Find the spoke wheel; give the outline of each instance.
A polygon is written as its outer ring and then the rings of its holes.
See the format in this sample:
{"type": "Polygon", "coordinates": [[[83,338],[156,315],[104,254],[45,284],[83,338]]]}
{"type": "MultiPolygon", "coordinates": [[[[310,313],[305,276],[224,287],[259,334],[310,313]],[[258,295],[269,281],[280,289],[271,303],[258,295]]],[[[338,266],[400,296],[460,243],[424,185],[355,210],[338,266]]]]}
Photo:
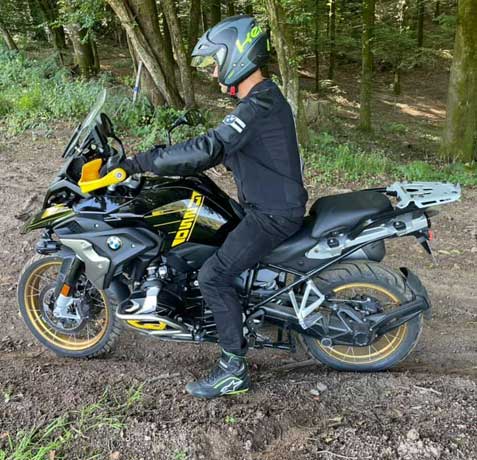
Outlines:
{"type": "Polygon", "coordinates": [[[72,317],[58,318],[53,314],[55,300],[54,295],[55,282],[61,268],[62,258],[54,256],[35,258],[32,264],[27,264],[20,279],[18,290],[18,300],[21,313],[26,324],[36,337],[46,346],[61,355],[69,356],[88,357],[96,356],[111,349],[112,342],[119,331],[119,327],[105,293],[95,288],[82,273],[73,301],[67,312],[72,317]]]}
{"type": "MultiPolygon", "coordinates": [[[[380,263],[369,261],[356,261],[339,264],[321,273],[314,280],[321,291],[327,293],[333,298],[339,300],[350,301],[369,298],[376,307],[385,312],[389,312],[403,303],[412,299],[413,295],[402,274],[391,269],[380,263]]],[[[409,321],[381,336],[376,338],[370,345],[359,346],[334,345],[329,347],[322,345],[320,340],[306,335],[300,337],[309,354],[319,361],[337,370],[366,372],[384,370],[394,366],[406,358],[416,345],[422,330],[422,315],[418,315],[409,321]]],[[[335,314],[323,308],[319,311],[325,315],[335,314]]]]}
{"type": "MultiPolygon", "coordinates": [[[[392,354],[401,344],[407,333],[407,324],[404,324],[398,328],[389,332],[381,337],[369,346],[345,346],[341,345],[328,347],[323,346],[318,340],[317,344],[325,353],[334,358],[345,363],[354,364],[367,364],[380,361],[392,354]]],[[[399,304],[399,299],[389,291],[381,287],[367,283],[352,283],[333,289],[334,297],[341,300],[351,300],[363,295],[371,297],[377,300],[383,308],[383,312],[388,312],[399,304]]]]}

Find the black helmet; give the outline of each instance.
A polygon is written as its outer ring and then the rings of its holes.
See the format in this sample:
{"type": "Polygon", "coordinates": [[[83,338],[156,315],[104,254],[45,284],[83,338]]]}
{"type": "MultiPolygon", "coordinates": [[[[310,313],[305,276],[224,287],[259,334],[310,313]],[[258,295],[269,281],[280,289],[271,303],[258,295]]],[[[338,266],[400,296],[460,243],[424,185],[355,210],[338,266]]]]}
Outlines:
{"type": "Polygon", "coordinates": [[[218,81],[228,87],[229,91],[234,95],[236,86],[266,62],[269,57],[269,46],[268,34],[257,23],[253,17],[242,15],[237,15],[223,20],[205,32],[192,51],[192,65],[196,67],[204,67],[214,64],[218,65],[218,81]]]}

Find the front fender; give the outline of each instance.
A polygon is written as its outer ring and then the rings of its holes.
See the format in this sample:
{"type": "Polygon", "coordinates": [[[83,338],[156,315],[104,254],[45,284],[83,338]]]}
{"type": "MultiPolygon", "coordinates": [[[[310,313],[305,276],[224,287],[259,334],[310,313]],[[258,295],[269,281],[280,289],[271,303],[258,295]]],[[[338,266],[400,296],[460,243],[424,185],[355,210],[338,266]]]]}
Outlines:
{"type": "Polygon", "coordinates": [[[25,223],[21,230],[21,234],[25,234],[30,232],[41,228],[52,227],[61,221],[74,215],[74,211],[70,208],[66,206],[61,204],[57,204],[42,210],[36,214],[30,219],[25,223]]]}
{"type": "Polygon", "coordinates": [[[431,302],[428,293],[426,289],[423,285],[420,280],[411,270],[406,267],[401,267],[400,269],[405,279],[406,283],[413,293],[415,297],[421,299],[425,305],[424,314],[427,320],[431,318],[431,302]]]}

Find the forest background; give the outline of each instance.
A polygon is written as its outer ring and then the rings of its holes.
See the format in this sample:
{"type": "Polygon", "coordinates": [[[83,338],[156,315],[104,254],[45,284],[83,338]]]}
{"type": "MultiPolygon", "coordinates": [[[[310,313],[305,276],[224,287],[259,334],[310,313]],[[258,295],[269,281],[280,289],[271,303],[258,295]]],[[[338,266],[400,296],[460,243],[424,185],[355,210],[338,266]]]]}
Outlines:
{"type": "MultiPolygon", "coordinates": [[[[477,133],[477,5],[471,0],[384,0],[161,0],[2,0],[0,7],[0,114],[4,135],[14,135],[26,129],[52,128],[52,122],[78,121],[88,110],[102,86],[114,87],[110,110],[115,114],[114,122],[133,139],[131,149],[146,148],[164,138],[166,126],[181,109],[198,105],[206,114],[210,127],[234,106],[221,96],[217,87],[208,76],[190,68],[190,51],[203,32],[225,17],[237,14],[253,14],[269,31],[274,49],[268,69],[270,77],[278,82],[294,109],[299,137],[305,157],[308,177],[311,181],[378,182],[388,177],[410,180],[449,180],[467,185],[476,184],[477,133]],[[143,63],[140,98],[136,104],[130,102],[139,61],[143,63]]],[[[186,130],[181,138],[194,133],[186,130]]]]}
{"type": "MultiPolygon", "coordinates": [[[[231,460],[371,458],[382,459],[477,459],[477,348],[475,269],[477,246],[477,14],[477,0],[177,0],[0,0],[0,201],[3,205],[0,225],[0,460],[110,459],[231,460]],[[435,220],[437,265],[412,243],[404,247],[401,239],[388,243],[386,263],[398,267],[404,264],[416,271],[428,289],[434,305],[432,321],[427,321],[418,347],[400,367],[381,374],[336,373],[321,366],[306,366],[282,352],[253,350],[249,356],[256,387],[242,399],[223,399],[204,404],[184,395],[184,385],[210,367],[217,349],[149,341],[125,332],[116,351],[106,360],[66,360],[53,357],[33,340],[18,315],[14,290],[21,268],[33,252],[38,234],[19,237],[21,211],[39,208],[50,179],[60,166],[62,151],[75,125],[86,115],[102,88],[108,88],[107,109],[130,155],[167,140],[166,127],[189,107],[199,107],[206,117],[206,125],[175,131],[174,140],[178,142],[217,124],[235,106],[208,74],[190,68],[190,51],[202,32],[228,15],[253,14],[270,33],[273,54],[267,71],[287,96],[295,112],[310,198],[371,186],[385,186],[397,180],[455,181],[464,185],[462,202],[445,208],[435,220]],[[132,99],[138,63],[144,63],[138,101],[132,99]]],[[[235,193],[229,174],[219,167],[213,177],[229,194],[235,193]]]]}

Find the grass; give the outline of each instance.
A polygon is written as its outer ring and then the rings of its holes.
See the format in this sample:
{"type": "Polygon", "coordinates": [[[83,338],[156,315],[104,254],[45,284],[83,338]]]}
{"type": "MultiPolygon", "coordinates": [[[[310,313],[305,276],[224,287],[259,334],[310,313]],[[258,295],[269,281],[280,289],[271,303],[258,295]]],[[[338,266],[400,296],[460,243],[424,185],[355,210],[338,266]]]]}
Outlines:
{"type": "MultiPolygon", "coordinates": [[[[111,74],[103,73],[96,79],[84,80],[73,77],[66,68],[58,66],[54,56],[41,60],[29,59],[23,54],[0,49],[0,117],[10,134],[14,135],[30,128],[42,128],[48,131],[51,122],[60,120],[77,122],[83,118],[93,104],[98,94],[104,87],[108,88],[109,96],[104,110],[111,118],[120,137],[127,135],[140,140],[136,147],[140,150],[146,150],[155,144],[167,142],[166,127],[183,112],[164,107],[153,108],[143,96],[133,105],[131,99],[130,78],[122,77],[115,79],[111,74]]],[[[353,129],[343,129],[338,122],[331,128],[335,136],[326,131],[314,135],[311,143],[304,152],[307,179],[312,183],[319,182],[324,184],[355,183],[362,185],[381,185],[388,180],[429,181],[445,181],[458,182],[463,185],[477,185],[476,169],[460,164],[447,165],[435,162],[393,160],[389,153],[389,143],[406,135],[410,131],[406,125],[395,123],[383,123],[379,135],[369,139],[362,139],[354,133],[353,129]]],[[[177,130],[174,135],[175,142],[189,138],[203,132],[204,126],[191,128],[187,127],[177,130]]],[[[206,127],[210,127],[211,113],[206,112],[206,127]]]]}
{"type": "MultiPolygon", "coordinates": [[[[0,451],[0,460],[38,460],[53,459],[57,460],[66,459],[68,450],[74,445],[75,441],[87,439],[89,434],[101,429],[119,430],[125,427],[125,422],[131,408],[142,399],[142,386],[130,388],[127,394],[125,400],[121,401],[111,396],[106,390],[98,402],[83,407],[76,411],[72,411],[31,429],[12,435],[5,433],[2,438],[4,446],[0,451]]],[[[102,456],[91,452],[80,457],[86,460],[91,460],[102,456]]]]}
{"type": "Polygon", "coordinates": [[[309,182],[330,185],[338,183],[358,183],[365,186],[371,186],[382,185],[389,180],[396,181],[400,180],[411,181],[447,181],[467,186],[477,186],[477,170],[474,166],[459,164],[432,164],[424,161],[396,162],[380,150],[367,151],[358,145],[350,142],[341,143],[331,134],[324,132],[313,136],[310,146],[304,152],[306,176],[309,182]]]}
{"type": "MultiPolygon", "coordinates": [[[[0,120],[3,120],[9,134],[14,135],[29,129],[48,129],[48,125],[54,121],[71,121],[77,123],[88,113],[103,87],[108,89],[108,97],[104,111],[110,116],[119,134],[141,138],[140,148],[145,149],[166,140],[166,127],[184,112],[165,107],[153,108],[145,97],[140,96],[136,104],[132,103],[131,96],[132,92],[130,87],[126,86],[124,78],[116,80],[111,74],[103,72],[97,79],[86,80],[74,77],[68,69],[59,66],[53,56],[41,60],[29,59],[22,53],[14,53],[0,48],[0,120]]],[[[176,138],[181,140],[198,132],[202,127],[181,130],[176,138]]]]}

